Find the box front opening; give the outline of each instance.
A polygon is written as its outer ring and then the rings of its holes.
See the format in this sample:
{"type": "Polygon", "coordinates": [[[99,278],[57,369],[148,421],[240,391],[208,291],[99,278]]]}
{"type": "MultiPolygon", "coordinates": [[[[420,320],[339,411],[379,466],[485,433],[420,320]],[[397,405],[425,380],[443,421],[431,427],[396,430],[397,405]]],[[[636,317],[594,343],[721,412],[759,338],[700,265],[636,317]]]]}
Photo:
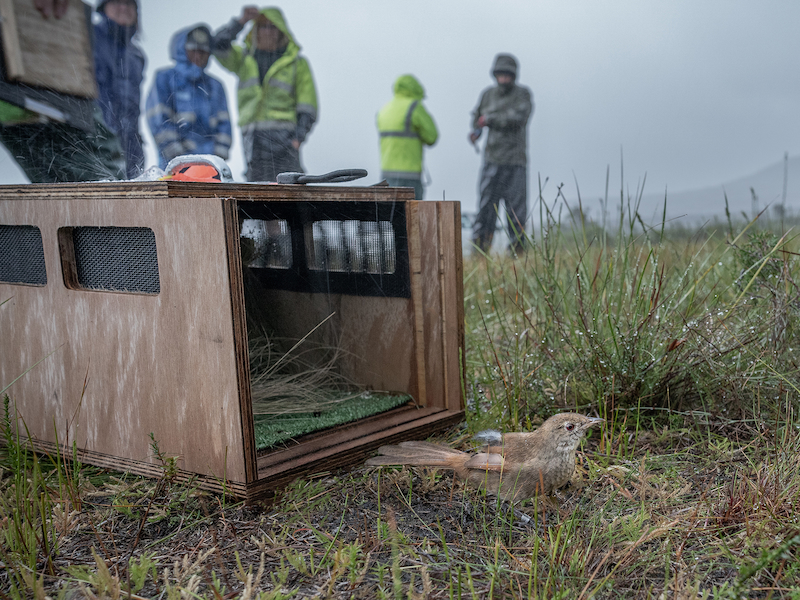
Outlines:
{"type": "Polygon", "coordinates": [[[412,388],[413,315],[411,310],[408,248],[404,205],[386,202],[284,202],[240,202],[241,244],[256,452],[263,453],[301,443],[304,436],[362,420],[413,403],[412,388]]]}

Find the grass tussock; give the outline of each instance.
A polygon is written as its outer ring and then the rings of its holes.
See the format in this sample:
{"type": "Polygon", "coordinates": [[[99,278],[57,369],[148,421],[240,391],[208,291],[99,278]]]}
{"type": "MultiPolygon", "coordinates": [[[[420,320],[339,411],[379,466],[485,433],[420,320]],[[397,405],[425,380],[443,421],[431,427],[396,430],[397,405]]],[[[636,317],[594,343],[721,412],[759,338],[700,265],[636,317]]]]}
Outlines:
{"type": "Polygon", "coordinates": [[[583,218],[580,210],[569,213],[565,222],[544,205],[542,226],[528,238],[528,251],[516,259],[500,256],[474,258],[465,263],[465,303],[469,332],[470,394],[475,418],[514,429],[531,426],[535,419],[560,408],[599,412],[602,416],[636,419],[655,410],[697,410],[718,412],[733,418],[752,412],[764,400],[777,401],[788,391],[798,391],[796,334],[800,294],[794,235],[762,229],[758,221],[745,224],[737,231],[703,231],[692,239],[671,239],[667,229],[647,227],[633,208],[619,213],[618,229],[612,237],[583,218]]]}
{"type": "Polygon", "coordinates": [[[672,235],[668,227],[648,228],[631,202],[619,214],[615,228],[600,227],[558,203],[542,206],[541,221],[522,256],[472,256],[465,261],[468,421],[439,441],[470,450],[473,432],[486,426],[523,430],[563,407],[606,417],[606,425],[586,439],[579,455],[579,479],[555,496],[512,506],[467,488],[446,472],[417,468],[356,469],[297,480],[269,504],[249,508],[176,481],[175,461],[151,444],[164,469],[155,482],[81,466],[74,456],[35,456],[16,435],[24,427],[7,401],[0,454],[0,598],[56,598],[482,598],[800,598],[800,442],[797,365],[798,274],[793,231],[756,222],[672,235]]]}

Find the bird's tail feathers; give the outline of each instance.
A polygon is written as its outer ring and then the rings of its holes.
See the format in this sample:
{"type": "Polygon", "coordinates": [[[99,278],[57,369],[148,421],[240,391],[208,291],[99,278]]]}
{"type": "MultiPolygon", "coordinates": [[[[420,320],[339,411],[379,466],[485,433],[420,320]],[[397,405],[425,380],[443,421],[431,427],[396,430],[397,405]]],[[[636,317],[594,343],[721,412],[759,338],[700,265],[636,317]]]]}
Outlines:
{"type": "Polygon", "coordinates": [[[458,468],[462,466],[468,456],[466,453],[429,442],[415,441],[409,441],[395,445],[383,446],[378,449],[379,455],[368,459],[365,464],[369,466],[393,465],[432,466],[448,468],[458,468]]]}

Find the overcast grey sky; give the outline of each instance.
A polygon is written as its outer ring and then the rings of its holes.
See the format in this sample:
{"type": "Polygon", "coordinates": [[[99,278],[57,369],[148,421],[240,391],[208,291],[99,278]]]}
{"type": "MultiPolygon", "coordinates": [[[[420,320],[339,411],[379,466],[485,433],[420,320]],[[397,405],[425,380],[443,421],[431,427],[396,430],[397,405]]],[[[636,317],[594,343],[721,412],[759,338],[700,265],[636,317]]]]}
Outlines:
{"type": "MultiPolygon", "coordinates": [[[[615,0],[475,1],[465,0],[348,1],[307,0],[281,4],[289,26],[310,62],[317,84],[320,103],[319,119],[302,152],[307,172],[319,173],[339,168],[362,167],[371,172],[366,184],[378,181],[379,169],[375,113],[390,97],[394,79],[405,72],[415,74],[427,90],[426,105],[440,129],[440,141],[426,152],[426,169],[430,176],[427,197],[462,200],[464,210],[474,210],[480,158],[466,140],[471,114],[482,89],[492,84],[489,70],[496,52],[513,52],[520,64],[519,82],[532,89],[536,106],[529,128],[530,198],[536,193],[538,175],[550,180],[543,196],[551,200],[562,181],[568,199],[575,199],[573,173],[585,198],[595,199],[603,192],[607,164],[611,166],[611,193],[619,197],[620,151],[624,156],[625,181],[631,189],[647,174],[647,191],[683,190],[723,183],[781,160],[785,151],[800,155],[800,1],[685,0],[653,1],[615,0]]],[[[144,98],[155,70],[169,65],[167,45],[174,30],[201,21],[215,29],[239,13],[242,5],[208,0],[141,0],[142,45],[148,57],[144,98]]],[[[16,182],[25,180],[5,153],[0,156],[0,182],[16,182]]],[[[211,72],[226,84],[229,102],[234,113],[236,80],[212,61],[211,72]]],[[[230,162],[236,179],[243,179],[242,150],[237,132],[230,162]]],[[[156,163],[152,140],[145,127],[149,164],[156,163]]]]}

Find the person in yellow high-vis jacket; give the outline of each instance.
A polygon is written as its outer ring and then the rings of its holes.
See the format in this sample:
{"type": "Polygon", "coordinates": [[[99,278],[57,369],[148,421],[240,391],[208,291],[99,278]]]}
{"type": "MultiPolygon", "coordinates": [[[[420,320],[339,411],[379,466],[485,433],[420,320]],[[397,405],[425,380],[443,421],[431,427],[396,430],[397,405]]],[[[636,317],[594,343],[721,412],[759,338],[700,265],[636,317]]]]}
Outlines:
{"type": "Polygon", "coordinates": [[[274,181],[280,172],[302,172],[299,150],[316,120],[318,107],[316,89],[308,62],[300,53],[300,48],[289,29],[279,8],[258,9],[254,6],[245,6],[240,17],[233,19],[214,34],[213,53],[222,66],[238,76],[238,108],[249,181],[274,181]],[[242,45],[232,43],[250,20],[253,24],[242,45]]]}
{"type": "Polygon", "coordinates": [[[437,141],[438,131],[434,121],[423,105],[422,100],[425,96],[424,88],[414,76],[406,74],[399,77],[394,84],[394,98],[380,109],[377,116],[377,125],[380,137],[380,143],[382,176],[390,186],[414,187],[416,199],[421,200],[424,194],[422,179],[423,145],[431,146],[437,141]]]}

